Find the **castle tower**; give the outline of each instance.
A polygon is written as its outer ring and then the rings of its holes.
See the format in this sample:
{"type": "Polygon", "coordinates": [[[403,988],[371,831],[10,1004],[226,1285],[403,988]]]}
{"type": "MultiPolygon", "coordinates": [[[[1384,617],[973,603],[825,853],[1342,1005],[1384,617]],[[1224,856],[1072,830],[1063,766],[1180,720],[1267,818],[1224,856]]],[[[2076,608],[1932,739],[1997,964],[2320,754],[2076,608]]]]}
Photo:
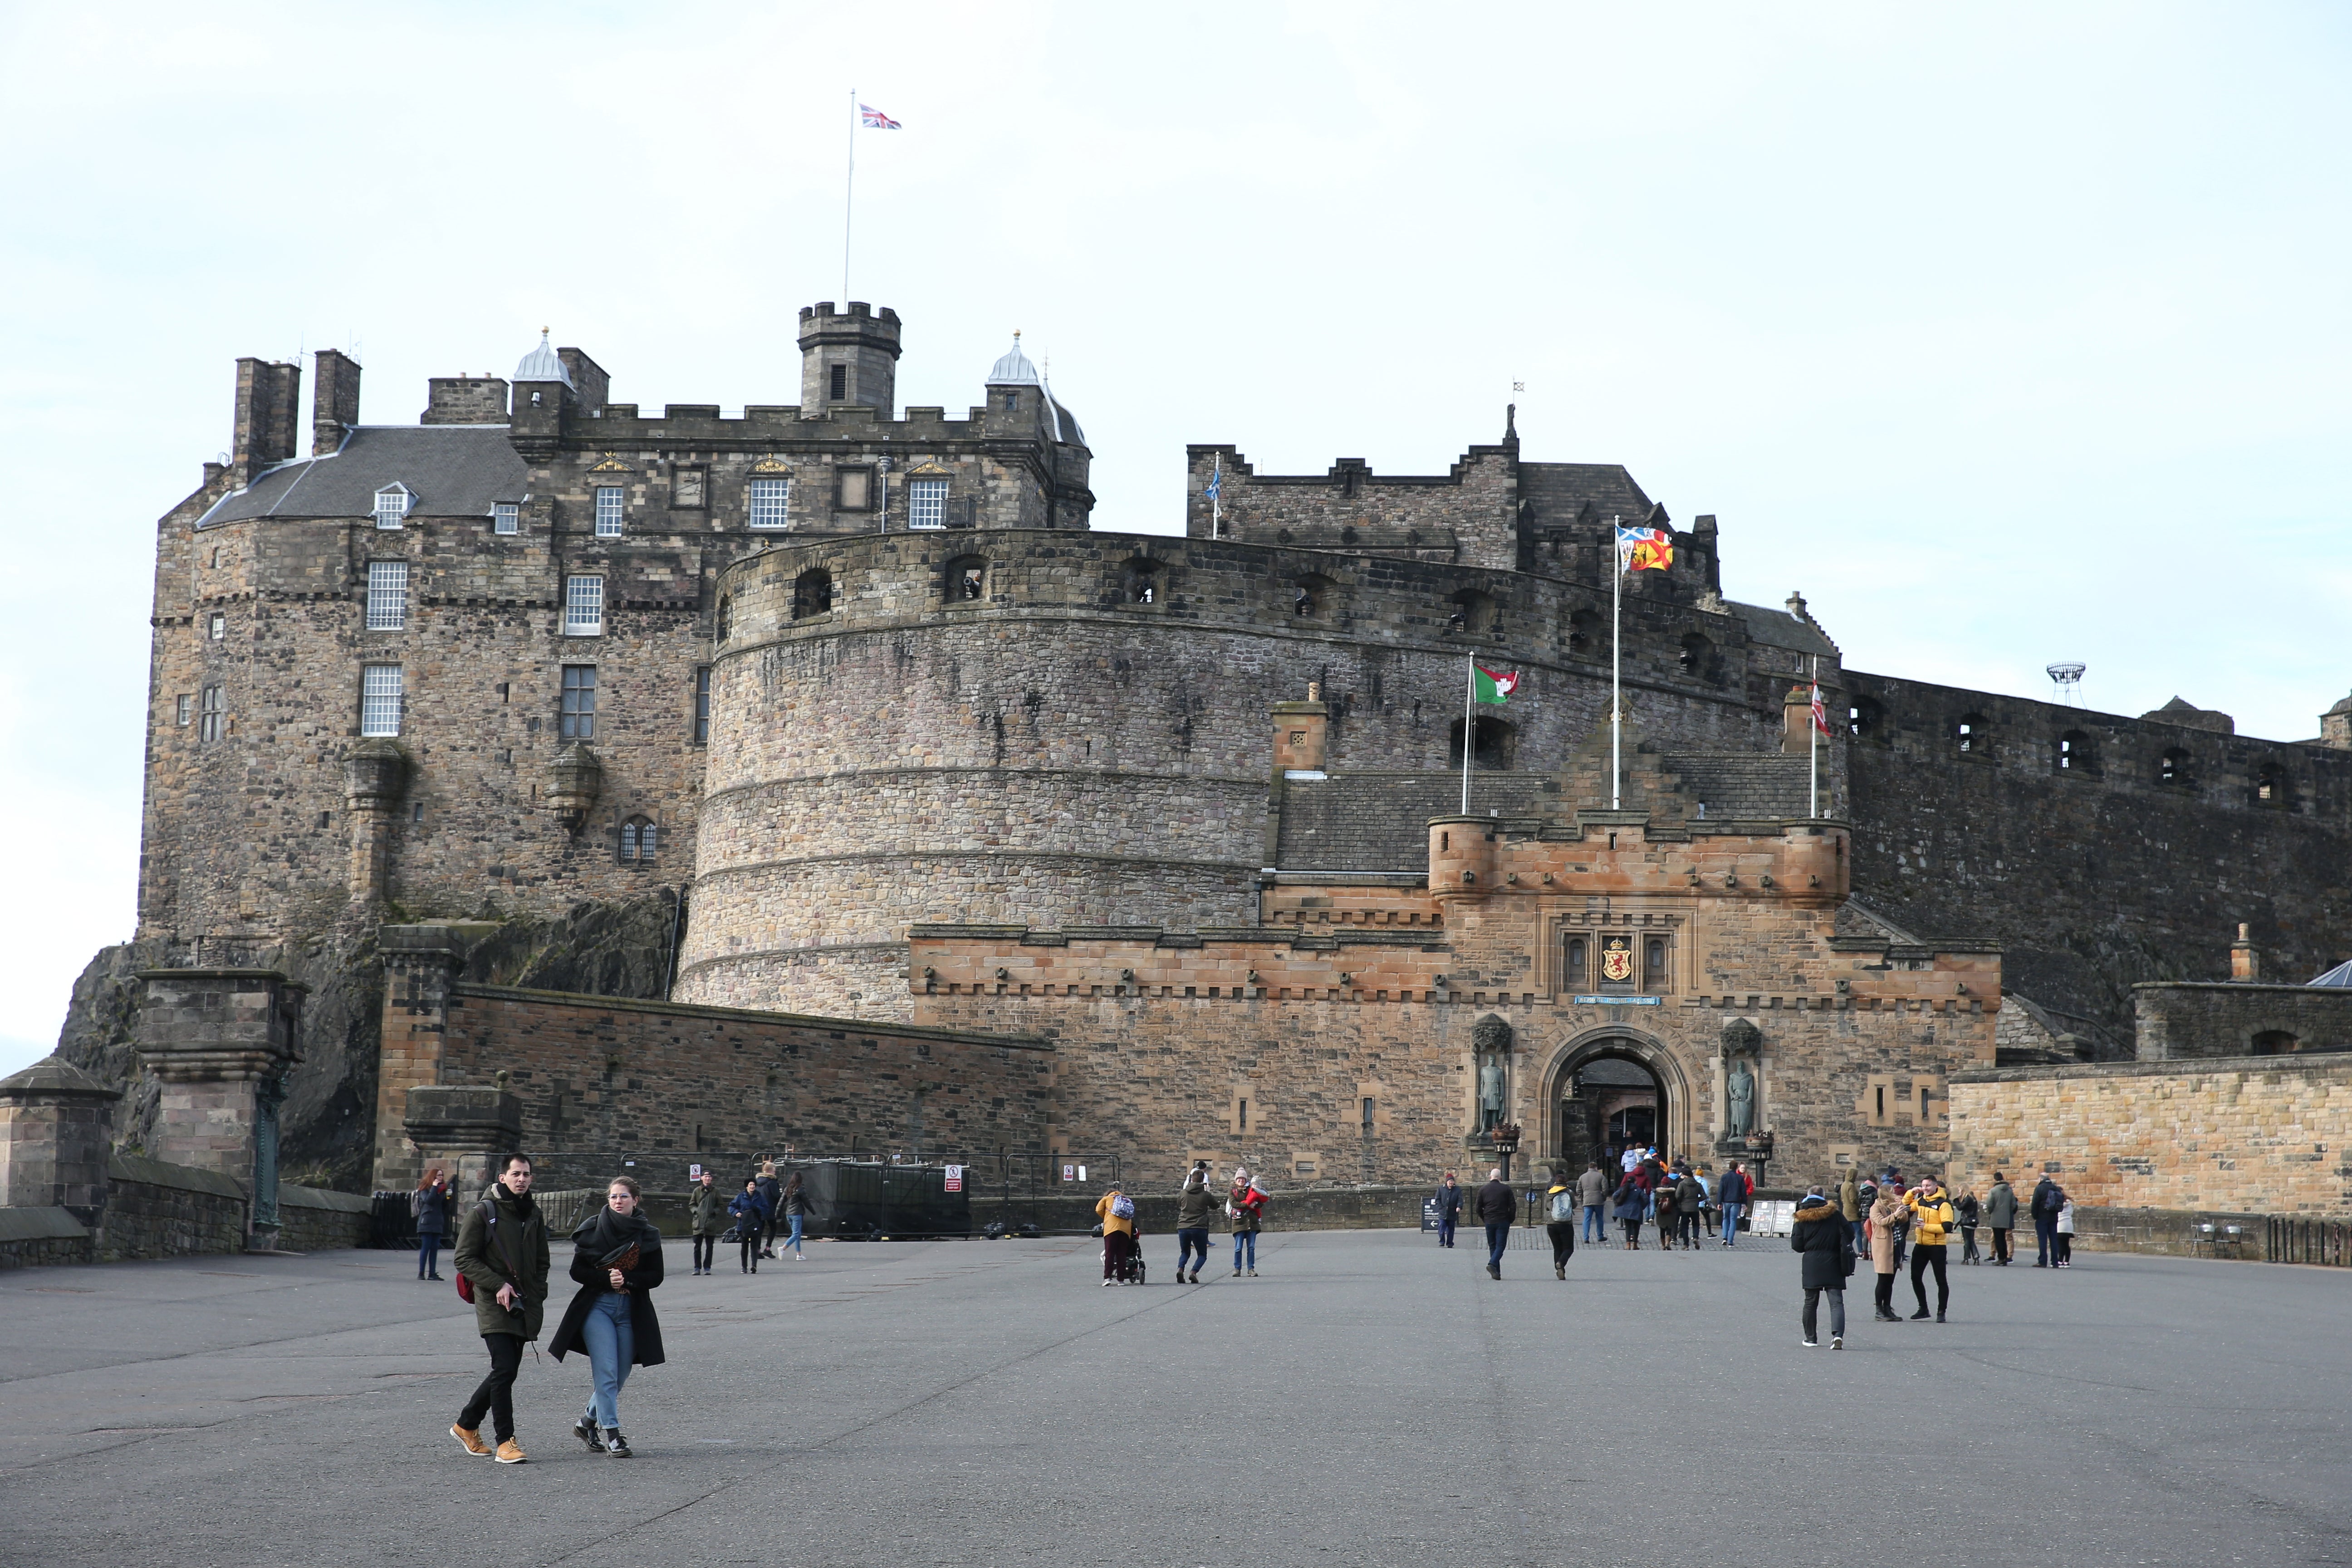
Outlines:
{"type": "Polygon", "coordinates": [[[801,405],[803,418],[822,418],[837,406],[860,405],[875,410],[877,418],[889,419],[895,408],[895,365],[901,351],[901,325],[895,310],[886,307],[877,315],[866,301],[849,301],[846,314],[838,314],[829,300],[801,310],[799,341],[803,358],[801,405]]]}

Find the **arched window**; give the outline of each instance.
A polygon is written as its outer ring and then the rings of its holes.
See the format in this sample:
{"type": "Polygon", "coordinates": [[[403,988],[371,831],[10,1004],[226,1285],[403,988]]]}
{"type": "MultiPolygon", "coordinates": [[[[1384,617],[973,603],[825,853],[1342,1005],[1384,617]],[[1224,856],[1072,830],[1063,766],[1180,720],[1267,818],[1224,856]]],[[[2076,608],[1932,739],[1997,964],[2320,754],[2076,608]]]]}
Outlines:
{"type": "Polygon", "coordinates": [[[656,858],[657,827],[653,821],[644,816],[634,816],[624,821],[620,826],[619,858],[623,865],[644,866],[652,864],[656,858]]]}
{"type": "Polygon", "coordinates": [[[1568,618],[1566,644],[1569,652],[1577,655],[1591,654],[1594,648],[1598,617],[1591,610],[1580,608],[1570,613],[1568,618]]]}
{"type": "Polygon", "coordinates": [[[2291,803],[2285,776],[2282,769],[2274,763],[2265,763],[2257,770],[2252,789],[2252,797],[2257,805],[2274,808],[2284,808],[2291,803]]]}
{"type": "Polygon", "coordinates": [[[730,595],[722,595],[718,604],[715,621],[716,641],[724,643],[731,638],[732,608],[730,595]]]}
{"type": "MultiPolygon", "coordinates": [[[[1503,720],[1481,716],[1475,719],[1475,748],[1471,762],[1475,769],[1507,771],[1515,765],[1517,727],[1503,720]]],[[[1459,768],[1463,760],[1463,721],[1455,720],[1451,724],[1449,733],[1449,766],[1459,768]]]]}
{"type": "Polygon", "coordinates": [[[2060,771],[2089,773],[2095,770],[2090,737],[2081,730],[2070,730],[2059,737],[2055,743],[2054,759],[2055,767],[2060,771]]]}
{"type": "Polygon", "coordinates": [[[942,583],[943,602],[950,604],[976,603],[985,599],[987,561],[980,556],[961,556],[949,562],[944,569],[942,583]]]}
{"type": "Polygon", "coordinates": [[[2260,1055],[2293,1054],[2300,1049],[2298,1037],[2291,1032],[2278,1029],[2257,1032],[2251,1040],[2252,1054],[2260,1055]]]}
{"type": "Polygon", "coordinates": [[[2187,784],[2189,777],[2189,755],[2184,749],[2173,748],[2166,751],[2160,758],[2158,773],[2158,780],[2160,784],[2179,786],[2187,784]]]}
{"type": "Polygon", "coordinates": [[[1970,713],[1962,717],[1955,726],[1953,733],[1958,751],[1964,754],[1983,755],[1990,750],[1990,726],[1981,714],[1970,713]]]}
{"type": "Polygon", "coordinates": [[[828,570],[819,567],[802,572],[795,580],[792,616],[796,620],[828,614],[833,607],[833,583],[828,570]]]}
{"type": "Polygon", "coordinates": [[[1670,989],[1671,973],[1668,960],[1668,943],[1664,938],[1652,935],[1644,941],[1643,981],[1644,991],[1662,993],[1670,989]]]}

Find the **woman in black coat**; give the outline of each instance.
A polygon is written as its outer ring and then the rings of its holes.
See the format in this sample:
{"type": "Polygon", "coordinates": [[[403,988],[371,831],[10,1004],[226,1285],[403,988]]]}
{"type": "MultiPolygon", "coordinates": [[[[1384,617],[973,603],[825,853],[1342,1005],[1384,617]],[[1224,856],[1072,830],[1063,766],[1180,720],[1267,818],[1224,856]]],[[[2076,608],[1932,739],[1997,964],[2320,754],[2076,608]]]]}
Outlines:
{"type": "Polygon", "coordinates": [[[1790,1247],[1803,1257],[1801,1279],[1804,1289],[1801,1344],[1807,1348],[1817,1348],[1817,1305],[1822,1295],[1828,1294],[1831,1310],[1832,1349],[1842,1349],[1844,1326],[1843,1288],[1856,1263],[1851,1233],[1839,1205],[1824,1195],[1817,1184],[1795,1209],[1790,1247]]]}
{"type": "Polygon", "coordinates": [[[657,1317],[648,1294],[664,1281],[659,1232],[637,1212],[638,1184],[633,1177],[615,1177],[608,1188],[608,1205],[574,1229],[575,1254],[569,1272],[581,1285],[548,1349],[559,1363],[570,1351],[585,1350],[593,1373],[591,1404],[573,1431],[591,1450],[627,1458],[632,1452],[617,1426],[617,1398],[633,1365],[659,1365],[665,1359],[657,1317]]]}

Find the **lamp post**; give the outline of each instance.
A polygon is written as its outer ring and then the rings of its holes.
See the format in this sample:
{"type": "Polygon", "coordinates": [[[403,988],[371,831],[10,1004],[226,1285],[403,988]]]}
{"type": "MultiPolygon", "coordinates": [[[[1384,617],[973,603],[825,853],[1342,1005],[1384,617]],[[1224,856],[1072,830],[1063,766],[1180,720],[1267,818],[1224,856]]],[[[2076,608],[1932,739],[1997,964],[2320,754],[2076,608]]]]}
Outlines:
{"type": "Polygon", "coordinates": [[[1511,1177],[1511,1158],[1517,1149],[1521,1135],[1521,1129],[1517,1123],[1497,1123],[1490,1131],[1490,1136],[1500,1160],[1501,1178],[1507,1184],[1511,1177]]]}

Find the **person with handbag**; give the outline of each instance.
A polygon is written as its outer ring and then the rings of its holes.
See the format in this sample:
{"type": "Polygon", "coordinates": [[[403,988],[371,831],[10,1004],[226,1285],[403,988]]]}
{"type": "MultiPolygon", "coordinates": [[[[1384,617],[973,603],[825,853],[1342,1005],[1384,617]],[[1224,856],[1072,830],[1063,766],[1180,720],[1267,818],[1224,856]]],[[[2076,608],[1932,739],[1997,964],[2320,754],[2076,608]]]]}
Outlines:
{"type": "Polygon", "coordinates": [[[766,1211],[760,1195],[756,1178],[746,1178],[742,1191],[730,1201],[728,1211],[734,1222],[734,1234],[740,1245],[741,1272],[755,1275],[761,1254],[761,1240],[766,1211]]]}
{"type": "Polygon", "coordinates": [[[1891,1185],[1877,1186],[1866,1216],[1866,1226],[1875,1278],[1874,1315],[1878,1321],[1892,1322],[1901,1321],[1893,1309],[1893,1291],[1898,1267],[1896,1258],[1896,1222],[1909,1214],[1897,1189],[1891,1185]]]}
{"type": "Polygon", "coordinates": [[[571,1234],[576,1251],[569,1273],[581,1285],[550,1344],[549,1354],[560,1363],[572,1351],[586,1351],[593,1374],[589,1406],[572,1430],[588,1449],[618,1458],[632,1457],[632,1450],[618,1426],[617,1400],[634,1365],[660,1365],[665,1360],[660,1327],[649,1293],[663,1283],[664,1267],[658,1230],[638,1212],[639,1184],[625,1174],[609,1183],[607,1205],[587,1218],[571,1234]]]}
{"type": "Polygon", "coordinates": [[[803,1234],[808,1207],[802,1173],[795,1171],[790,1174],[783,1187],[781,1199],[783,1214],[789,1227],[787,1244],[795,1260],[804,1260],[803,1234]]]}
{"type": "Polygon", "coordinates": [[[707,1276],[710,1273],[717,1240],[723,1228],[722,1221],[726,1212],[710,1172],[706,1169],[698,1176],[689,1194],[689,1224],[692,1258],[691,1276],[707,1276]]]}
{"type": "Polygon", "coordinates": [[[453,1194],[438,1165],[427,1169],[411,1200],[412,1214],[418,1239],[418,1279],[437,1281],[443,1279],[437,1272],[437,1256],[446,1231],[453,1194]]]}
{"type": "Polygon", "coordinates": [[[1805,1348],[1819,1348],[1817,1305],[1825,1295],[1830,1304],[1831,1349],[1842,1350],[1845,1326],[1843,1287],[1855,1268],[1856,1253],[1840,1203],[1824,1195],[1822,1184],[1816,1183],[1796,1207],[1790,1235],[1790,1248],[1802,1256],[1801,1280],[1803,1294],[1801,1344],[1805,1348]]]}
{"type": "Polygon", "coordinates": [[[1575,1249],[1578,1194],[1565,1170],[1557,1170],[1548,1191],[1548,1211],[1547,1234],[1552,1245],[1556,1279],[1565,1280],[1565,1268],[1575,1249]]]}
{"type": "Polygon", "coordinates": [[[550,1254],[544,1219],[530,1197],[533,1169],[527,1154],[509,1152],[486,1198],[465,1215],[454,1255],[460,1295],[474,1307],[477,1328],[491,1358],[491,1372],[478,1387],[450,1430],[468,1454],[510,1464],[525,1462],[528,1457],[516,1440],[511,1394],[525,1344],[540,1337],[548,1287],[550,1254]],[[486,1413],[492,1419],[495,1448],[481,1440],[479,1426],[486,1413]]]}

